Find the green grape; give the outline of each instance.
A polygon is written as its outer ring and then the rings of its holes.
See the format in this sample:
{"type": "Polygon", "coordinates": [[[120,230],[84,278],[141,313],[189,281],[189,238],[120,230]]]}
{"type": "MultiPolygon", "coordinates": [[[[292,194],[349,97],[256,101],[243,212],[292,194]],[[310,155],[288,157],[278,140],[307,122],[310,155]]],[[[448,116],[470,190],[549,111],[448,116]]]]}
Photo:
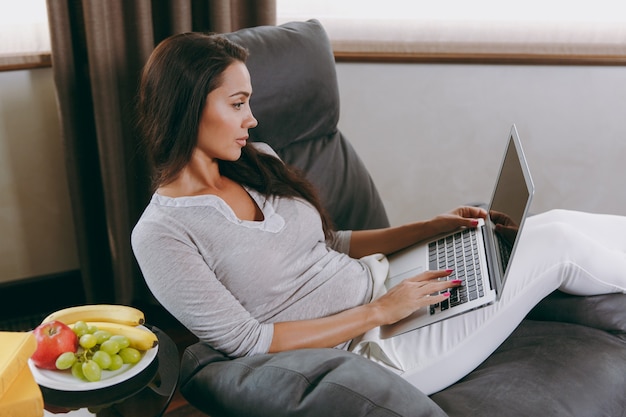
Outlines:
{"type": "Polygon", "coordinates": [[[117,354],[113,355],[111,355],[111,363],[108,369],[112,371],[114,371],[120,369],[123,365],[124,364],[123,360],[121,356],[117,354]]]}
{"type": "Polygon", "coordinates": [[[90,324],[88,324],[87,331],[87,333],[92,334],[93,334],[98,330],[97,326],[90,324]]]}
{"type": "Polygon", "coordinates": [[[137,363],[141,359],[141,355],[139,351],[138,350],[133,348],[127,347],[128,348],[121,349],[119,353],[119,355],[122,359],[124,363],[133,364],[137,363]]]}
{"type": "Polygon", "coordinates": [[[99,381],[101,378],[101,369],[99,365],[95,361],[91,360],[88,360],[82,364],[82,371],[84,376],[88,381],[93,382],[99,381]]]}
{"type": "Polygon", "coordinates": [[[97,343],[97,338],[93,334],[87,333],[80,337],[79,342],[80,346],[84,348],[85,349],[90,349],[96,345],[97,343]]]}
{"type": "Polygon", "coordinates": [[[96,362],[100,367],[102,369],[109,369],[112,363],[112,359],[110,355],[107,353],[101,350],[99,350],[93,354],[92,360],[96,362]]]}
{"type": "Polygon", "coordinates": [[[57,359],[55,363],[57,369],[61,370],[65,370],[71,368],[72,366],[76,361],[76,357],[74,353],[75,352],[63,352],[57,359]]]}
{"type": "Polygon", "coordinates": [[[100,350],[105,352],[111,355],[117,354],[120,350],[120,346],[118,342],[114,340],[109,339],[101,344],[100,346],[100,350]]]}
{"type": "Polygon", "coordinates": [[[72,365],[71,370],[71,372],[74,377],[82,380],[86,379],[83,373],[82,368],[83,363],[77,361],[72,365]]]}
{"type": "Polygon", "coordinates": [[[128,337],[121,335],[112,335],[110,339],[118,342],[121,350],[122,349],[130,346],[130,341],[128,338],[128,337]]]}
{"type": "Polygon", "coordinates": [[[100,345],[111,337],[111,334],[107,331],[101,330],[99,330],[92,334],[96,337],[97,341],[97,344],[100,345]]]}
{"type": "Polygon", "coordinates": [[[85,334],[87,334],[88,326],[84,321],[78,321],[74,324],[73,329],[74,333],[79,337],[80,337],[85,334]]]}

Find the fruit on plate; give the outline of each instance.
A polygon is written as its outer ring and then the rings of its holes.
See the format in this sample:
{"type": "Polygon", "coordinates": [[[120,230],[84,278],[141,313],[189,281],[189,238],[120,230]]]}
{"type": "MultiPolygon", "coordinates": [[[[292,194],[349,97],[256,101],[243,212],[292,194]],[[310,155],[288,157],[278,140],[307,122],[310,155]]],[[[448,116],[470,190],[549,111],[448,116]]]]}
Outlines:
{"type": "Polygon", "coordinates": [[[62,322],[54,320],[42,324],[35,328],[33,332],[37,342],[37,347],[31,358],[35,366],[45,369],[57,369],[55,364],[58,357],[65,352],[76,352],[78,347],[78,338],[71,328],[62,322]]]}
{"type": "Polygon", "coordinates": [[[152,331],[142,328],[137,328],[120,324],[102,322],[98,323],[88,323],[79,321],[72,325],[72,330],[78,338],[79,348],[74,352],[70,351],[62,353],[57,359],[55,364],[57,370],[67,370],[76,378],[84,381],[95,382],[101,380],[104,371],[117,371],[126,364],[133,365],[140,361],[144,351],[155,346],[158,340],[152,331]]]}
{"type": "Polygon", "coordinates": [[[59,348],[52,354],[46,355],[40,367],[67,372],[82,380],[94,382],[103,378],[103,371],[118,371],[126,364],[132,365],[140,361],[144,352],[158,345],[158,338],[154,333],[140,325],[145,322],[144,313],[140,310],[129,306],[108,304],[93,304],[66,308],[55,312],[46,317],[38,328],[45,329],[52,325],[61,326],[72,338],[72,346],[64,346],[59,348]]]}
{"type": "Polygon", "coordinates": [[[44,319],[43,323],[50,321],[57,320],[69,325],[79,321],[90,322],[107,322],[123,324],[130,326],[135,326],[144,324],[145,320],[144,313],[140,310],[130,306],[110,304],[91,304],[85,305],[70,307],[56,311],[44,319]]]}
{"type": "Polygon", "coordinates": [[[87,322],[86,325],[95,327],[100,331],[104,331],[114,335],[125,336],[129,342],[129,347],[142,351],[145,351],[158,345],[158,337],[152,332],[141,327],[135,327],[117,323],[105,322],[87,322]]]}

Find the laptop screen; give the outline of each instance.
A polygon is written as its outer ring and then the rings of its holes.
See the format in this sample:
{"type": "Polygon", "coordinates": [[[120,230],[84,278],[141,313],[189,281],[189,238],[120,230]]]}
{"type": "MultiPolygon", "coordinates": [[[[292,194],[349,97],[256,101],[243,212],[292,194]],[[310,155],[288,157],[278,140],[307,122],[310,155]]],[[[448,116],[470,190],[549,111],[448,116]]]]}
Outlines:
{"type": "Polygon", "coordinates": [[[492,232],[492,255],[498,261],[490,263],[497,265],[499,270],[494,274],[496,282],[496,290],[499,296],[511,255],[514,250],[518,235],[531,201],[534,188],[515,126],[513,126],[501,167],[497,182],[489,209],[489,222],[492,232]]]}

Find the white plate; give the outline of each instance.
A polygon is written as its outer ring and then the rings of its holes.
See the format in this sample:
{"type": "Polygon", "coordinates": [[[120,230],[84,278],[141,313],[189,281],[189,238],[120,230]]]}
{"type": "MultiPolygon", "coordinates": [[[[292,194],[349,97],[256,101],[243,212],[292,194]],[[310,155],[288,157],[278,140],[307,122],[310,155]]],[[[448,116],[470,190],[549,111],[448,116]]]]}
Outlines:
{"type": "Polygon", "coordinates": [[[101,381],[91,382],[78,379],[71,374],[71,370],[49,370],[36,367],[29,358],[28,362],[30,369],[37,383],[41,386],[60,391],[87,391],[99,389],[114,385],[129,379],[138,374],[148,366],[156,357],[158,350],[158,345],[142,353],[140,361],[135,364],[125,364],[119,369],[114,371],[102,370],[101,381]]]}

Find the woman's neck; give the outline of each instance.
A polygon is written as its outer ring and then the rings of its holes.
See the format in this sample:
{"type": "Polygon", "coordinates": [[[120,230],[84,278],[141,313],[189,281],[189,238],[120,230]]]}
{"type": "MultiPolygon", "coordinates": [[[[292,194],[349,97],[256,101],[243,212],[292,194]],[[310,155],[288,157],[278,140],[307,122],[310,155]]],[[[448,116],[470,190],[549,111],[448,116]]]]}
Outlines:
{"type": "Polygon", "coordinates": [[[189,196],[207,194],[219,194],[224,187],[227,179],[220,174],[218,160],[206,160],[206,158],[200,158],[194,155],[190,161],[173,181],[158,188],[157,192],[162,195],[172,197],[189,196]]]}

